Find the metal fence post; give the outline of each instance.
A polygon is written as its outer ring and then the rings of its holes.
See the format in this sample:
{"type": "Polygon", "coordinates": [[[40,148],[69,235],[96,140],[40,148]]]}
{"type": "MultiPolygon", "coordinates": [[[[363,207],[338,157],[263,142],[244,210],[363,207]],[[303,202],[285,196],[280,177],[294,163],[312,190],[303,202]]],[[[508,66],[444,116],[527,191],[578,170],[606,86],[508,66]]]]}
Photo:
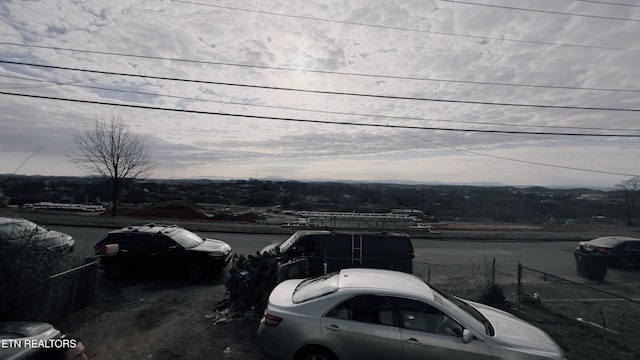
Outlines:
{"type": "Polygon", "coordinates": [[[491,285],[492,287],[495,286],[496,268],[496,260],[497,259],[493,258],[492,263],[492,281],[491,285]]]}
{"type": "Polygon", "coordinates": [[[518,262],[517,277],[517,300],[520,305],[522,302],[522,266],[520,262],[518,262]]]}
{"type": "Polygon", "coordinates": [[[44,322],[48,322],[49,320],[49,312],[51,297],[51,291],[53,278],[50,275],[49,280],[47,283],[47,293],[45,307],[44,322]]]}
{"type": "Polygon", "coordinates": [[[75,277],[74,282],[73,292],[70,312],[73,313],[75,310],[75,304],[77,295],[77,291],[78,281],[79,275],[81,271],[85,271],[86,268],[83,268],[83,269],[74,273],[75,277]]]}

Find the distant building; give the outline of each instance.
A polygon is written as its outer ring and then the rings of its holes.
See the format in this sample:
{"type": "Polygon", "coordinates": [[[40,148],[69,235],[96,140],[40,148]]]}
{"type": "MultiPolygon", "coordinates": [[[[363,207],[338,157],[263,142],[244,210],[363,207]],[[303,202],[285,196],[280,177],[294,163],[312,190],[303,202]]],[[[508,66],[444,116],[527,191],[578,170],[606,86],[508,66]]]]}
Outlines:
{"type": "Polygon", "coordinates": [[[407,216],[423,217],[425,213],[421,210],[413,209],[391,209],[391,213],[396,214],[409,215],[407,216]]]}
{"type": "Polygon", "coordinates": [[[408,229],[418,224],[417,212],[415,215],[391,213],[366,213],[344,212],[312,212],[302,211],[295,214],[301,217],[295,223],[286,225],[293,227],[307,227],[312,228],[316,227],[339,228],[352,228],[356,229],[360,228],[375,229],[408,229]]]}
{"type": "Polygon", "coordinates": [[[607,200],[608,198],[606,194],[582,194],[577,198],[580,200],[599,201],[607,200]]]}

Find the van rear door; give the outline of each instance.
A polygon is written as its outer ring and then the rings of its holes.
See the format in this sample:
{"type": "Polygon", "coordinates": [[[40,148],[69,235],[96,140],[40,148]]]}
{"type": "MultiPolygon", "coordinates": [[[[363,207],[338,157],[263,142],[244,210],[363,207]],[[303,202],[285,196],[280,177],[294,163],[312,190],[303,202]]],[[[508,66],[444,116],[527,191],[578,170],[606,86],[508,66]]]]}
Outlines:
{"type": "Polygon", "coordinates": [[[363,259],[363,266],[367,267],[383,269],[388,269],[412,273],[413,267],[413,260],[414,252],[409,236],[399,235],[374,234],[364,236],[362,247],[363,259]]]}

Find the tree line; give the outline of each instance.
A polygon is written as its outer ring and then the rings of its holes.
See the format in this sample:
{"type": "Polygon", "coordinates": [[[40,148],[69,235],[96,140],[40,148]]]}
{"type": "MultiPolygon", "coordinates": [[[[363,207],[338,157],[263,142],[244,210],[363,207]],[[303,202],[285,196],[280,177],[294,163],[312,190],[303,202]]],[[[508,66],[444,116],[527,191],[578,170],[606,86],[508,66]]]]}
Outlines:
{"type": "Polygon", "coordinates": [[[267,207],[280,210],[344,211],[351,212],[388,212],[395,208],[410,208],[420,210],[429,216],[428,220],[453,219],[533,223],[585,219],[616,221],[631,226],[636,215],[640,193],[640,176],[623,181],[610,191],[587,189],[552,189],[540,187],[521,188],[506,186],[407,185],[362,183],[275,181],[253,179],[220,181],[208,180],[150,180],[155,164],[142,138],[131,131],[124,120],[117,116],[96,118],[94,126],[74,135],[74,147],[67,151],[67,158],[88,173],[88,178],[64,178],[60,181],[49,178],[47,185],[38,183],[38,179],[25,179],[14,174],[0,183],[1,193],[15,203],[30,201],[56,201],[105,202],[111,207],[111,215],[117,215],[120,200],[130,206],[180,199],[200,203],[256,207],[267,207]],[[585,193],[593,196],[582,197],[585,193]]]}

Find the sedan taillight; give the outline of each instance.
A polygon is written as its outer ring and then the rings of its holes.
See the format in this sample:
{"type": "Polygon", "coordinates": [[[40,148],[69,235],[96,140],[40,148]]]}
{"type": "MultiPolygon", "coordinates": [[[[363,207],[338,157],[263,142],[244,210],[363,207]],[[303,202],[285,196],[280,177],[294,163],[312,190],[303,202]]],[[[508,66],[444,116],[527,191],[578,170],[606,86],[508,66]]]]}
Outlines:
{"type": "Polygon", "coordinates": [[[282,320],[282,318],[270,314],[265,310],[263,317],[264,323],[266,325],[273,326],[277,326],[282,320]]]}

